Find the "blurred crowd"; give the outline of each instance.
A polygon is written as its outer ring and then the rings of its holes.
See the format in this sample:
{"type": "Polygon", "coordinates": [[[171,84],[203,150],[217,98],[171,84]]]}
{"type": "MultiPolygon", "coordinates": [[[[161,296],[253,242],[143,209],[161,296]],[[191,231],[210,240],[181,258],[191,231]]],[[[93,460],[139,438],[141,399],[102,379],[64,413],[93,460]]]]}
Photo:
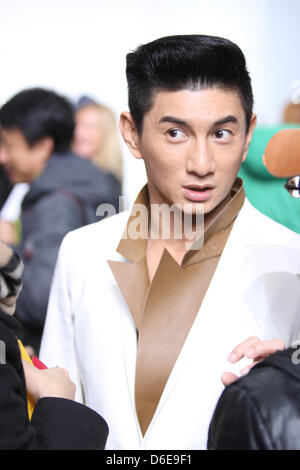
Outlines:
{"type": "Polygon", "coordinates": [[[10,245],[20,253],[25,265],[22,291],[17,305],[16,316],[22,323],[22,340],[30,355],[38,354],[46,312],[51,282],[60,244],[66,233],[87,224],[98,221],[101,217],[96,215],[97,207],[103,203],[113,204],[118,212],[119,197],[122,193],[123,165],[117,122],[114,112],[108,107],[87,96],[83,96],[75,104],[63,96],[49,90],[35,88],[21,91],[1,107],[0,114],[1,137],[0,150],[0,240],[10,245]]]}

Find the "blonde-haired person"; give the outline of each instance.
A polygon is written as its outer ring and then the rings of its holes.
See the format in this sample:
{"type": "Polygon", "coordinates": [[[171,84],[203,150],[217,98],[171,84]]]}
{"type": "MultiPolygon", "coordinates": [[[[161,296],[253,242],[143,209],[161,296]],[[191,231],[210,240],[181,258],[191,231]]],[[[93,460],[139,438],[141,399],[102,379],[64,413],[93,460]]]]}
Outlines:
{"type": "Polygon", "coordinates": [[[90,159],[92,161],[103,170],[113,173],[122,184],[123,176],[123,165],[121,147],[116,119],[112,110],[108,107],[86,97],[82,97],[77,104],[75,115],[75,123],[76,123],[73,141],[73,151],[79,156],[90,159]]]}

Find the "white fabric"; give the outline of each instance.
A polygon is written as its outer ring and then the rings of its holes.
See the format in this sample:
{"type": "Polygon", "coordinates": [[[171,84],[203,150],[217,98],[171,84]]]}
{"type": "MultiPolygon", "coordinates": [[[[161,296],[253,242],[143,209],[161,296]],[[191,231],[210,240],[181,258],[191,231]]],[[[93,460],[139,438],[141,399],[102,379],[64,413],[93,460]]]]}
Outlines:
{"type": "Polygon", "coordinates": [[[208,428],[215,406],[222,390],[221,376],[224,371],[241,369],[243,364],[231,368],[226,358],[233,348],[248,337],[254,335],[262,339],[283,338],[287,345],[297,338],[300,327],[300,236],[261,214],[246,200],[234,225],[211,283],[198,314],[167,383],[154,416],[145,436],[142,438],[135,410],[134,395],[135,368],[137,340],[134,322],[107,263],[107,259],[122,260],[121,256],[115,251],[130,213],[125,212],[69,233],[62,243],[54,277],[40,354],[41,360],[49,366],[59,365],[66,368],[77,385],[77,399],[98,411],[106,420],[110,430],[106,449],[184,449],[206,449],[208,428]]]}
{"type": "Polygon", "coordinates": [[[0,218],[11,222],[15,222],[19,217],[21,213],[21,208],[22,202],[25,196],[29,189],[29,185],[26,183],[17,183],[12,189],[7,199],[0,212],[0,218]]]}

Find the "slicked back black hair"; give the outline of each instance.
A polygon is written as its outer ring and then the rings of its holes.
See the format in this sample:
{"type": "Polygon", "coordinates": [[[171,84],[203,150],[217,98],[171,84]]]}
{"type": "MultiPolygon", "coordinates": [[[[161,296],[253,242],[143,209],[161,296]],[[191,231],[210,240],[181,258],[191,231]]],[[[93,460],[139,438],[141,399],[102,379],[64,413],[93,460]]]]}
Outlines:
{"type": "Polygon", "coordinates": [[[139,46],[135,51],[127,54],[127,60],[126,73],[128,85],[128,96],[129,108],[139,134],[142,132],[144,114],[152,108],[154,93],[160,90],[171,91],[177,91],[185,89],[195,90],[216,87],[227,90],[235,91],[239,94],[246,117],[246,128],[248,132],[253,108],[253,96],[250,77],[247,70],[245,58],[239,47],[229,40],[218,37],[203,35],[180,35],[161,38],[147,44],[139,46]]]}
{"type": "Polygon", "coordinates": [[[3,129],[17,129],[21,131],[29,146],[32,146],[44,137],[49,137],[53,138],[54,144],[54,152],[63,152],[68,150],[73,136],[75,125],[73,108],[67,99],[51,91],[40,88],[33,88],[22,91],[9,100],[0,110],[0,124],[3,129]]]}

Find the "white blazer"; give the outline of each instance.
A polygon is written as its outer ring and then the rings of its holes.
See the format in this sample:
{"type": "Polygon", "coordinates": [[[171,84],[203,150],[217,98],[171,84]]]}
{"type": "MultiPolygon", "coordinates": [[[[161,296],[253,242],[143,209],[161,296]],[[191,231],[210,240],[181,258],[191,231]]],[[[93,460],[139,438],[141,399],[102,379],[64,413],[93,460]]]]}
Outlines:
{"type": "Polygon", "coordinates": [[[53,282],[40,354],[40,359],[49,366],[59,365],[66,368],[77,387],[77,399],[99,412],[106,420],[110,430],[106,449],[126,450],[139,449],[174,449],[179,450],[206,449],[208,427],[217,401],[223,389],[220,377],[224,371],[233,370],[226,359],[233,348],[248,337],[254,335],[262,339],[283,338],[287,346],[298,337],[300,326],[300,236],[270,219],[259,212],[246,200],[236,220],[204,300],[166,385],[153,418],[144,437],[141,434],[135,409],[134,396],[135,370],[137,343],[135,324],[106,260],[123,260],[116,250],[130,213],[124,212],[71,232],[65,237],[60,250],[53,282]]]}

